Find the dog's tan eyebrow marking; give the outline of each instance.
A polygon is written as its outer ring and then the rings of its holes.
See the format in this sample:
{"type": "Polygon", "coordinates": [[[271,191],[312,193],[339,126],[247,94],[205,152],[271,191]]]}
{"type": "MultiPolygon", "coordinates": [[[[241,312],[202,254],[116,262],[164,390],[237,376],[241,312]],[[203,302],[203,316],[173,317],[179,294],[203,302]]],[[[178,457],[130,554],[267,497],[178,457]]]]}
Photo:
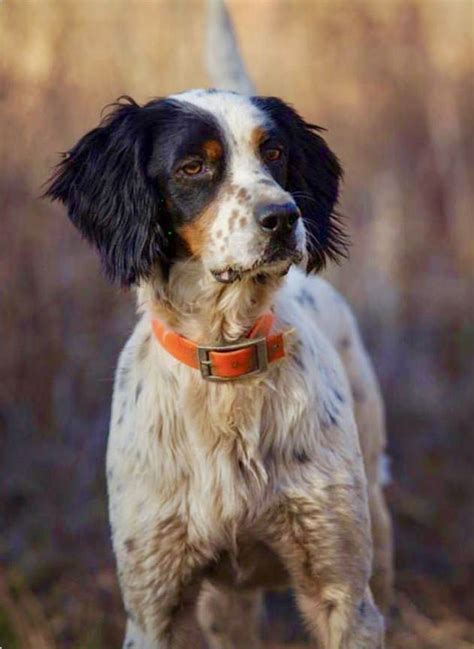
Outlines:
{"type": "Polygon", "coordinates": [[[240,218],[239,223],[240,227],[244,227],[248,222],[248,219],[244,216],[240,218]]]}
{"type": "Polygon", "coordinates": [[[212,140],[207,140],[203,143],[202,148],[206,155],[211,161],[215,161],[220,159],[223,155],[223,149],[221,144],[219,141],[211,139],[212,140]]]}
{"type": "Polygon", "coordinates": [[[264,140],[268,137],[268,133],[265,128],[260,126],[253,129],[253,130],[250,136],[250,140],[252,145],[255,150],[258,150],[264,140]]]}

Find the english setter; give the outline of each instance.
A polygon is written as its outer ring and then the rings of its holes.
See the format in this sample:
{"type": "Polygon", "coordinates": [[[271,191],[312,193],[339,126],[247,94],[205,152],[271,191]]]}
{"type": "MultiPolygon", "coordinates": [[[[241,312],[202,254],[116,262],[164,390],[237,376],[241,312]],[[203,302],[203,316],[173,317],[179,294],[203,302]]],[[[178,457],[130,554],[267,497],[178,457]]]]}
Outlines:
{"type": "Polygon", "coordinates": [[[328,282],[311,274],[344,251],[345,237],[334,211],[341,173],[340,164],[316,128],[280,99],[212,90],[193,90],[141,105],[123,98],[99,126],[84,136],[61,162],[46,194],[66,204],[71,220],[99,250],[107,276],[125,286],[136,286],[140,319],[120,357],[115,382],[107,462],[111,530],[127,617],[125,649],[168,649],[198,647],[202,629],[212,649],[258,648],[261,589],[291,585],[309,631],[323,649],[380,649],[384,643],[383,617],[391,592],[391,532],[378,467],[385,444],[383,410],[378,386],[349,308],[328,282]]]}

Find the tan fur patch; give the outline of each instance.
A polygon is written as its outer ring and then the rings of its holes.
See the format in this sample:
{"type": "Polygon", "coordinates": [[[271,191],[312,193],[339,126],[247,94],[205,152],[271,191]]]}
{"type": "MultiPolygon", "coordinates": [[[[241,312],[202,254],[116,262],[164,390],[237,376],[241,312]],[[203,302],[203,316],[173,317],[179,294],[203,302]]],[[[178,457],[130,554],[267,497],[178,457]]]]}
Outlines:
{"type": "Polygon", "coordinates": [[[212,161],[218,160],[222,158],[223,152],[222,145],[216,140],[208,140],[204,142],[202,147],[208,159],[212,161]]]}
{"type": "Polygon", "coordinates": [[[230,183],[230,184],[224,187],[223,190],[223,197],[230,197],[234,195],[236,195],[239,190],[239,186],[232,183],[230,183]]]}
{"type": "Polygon", "coordinates": [[[252,131],[251,136],[251,142],[254,150],[258,150],[258,149],[263,141],[267,136],[267,131],[262,127],[257,127],[252,131]]]}
{"type": "Polygon", "coordinates": [[[231,216],[229,220],[229,231],[232,233],[234,230],[236,221],[239,216],[239,212],[238,211],[234,209],[231,214],[231,216]]]}
{"type": "Polygon", "coordinates": [[[236,196],[237,202],[240,205],[244,205],[250,202],[250,195],[249,191],[245,188],[241,187],[238,191],[236,196]]]}
{"type": "Polygon", "coordinates": [[[184,242],[190,254],[196,257],[201,257],[207,245],[212,222],[214,221],[217,215],[217,202],[212,202],[201,214],[191,222],[178,229],[178,233],[184,242]]]}
{"type": "Polygon", "coordinates": [[[239,201],[243,201],[248,199],[249,198],[249,194],[248,190],[242,187],[238,190],[237,194],[237,198],[239,201]]]}

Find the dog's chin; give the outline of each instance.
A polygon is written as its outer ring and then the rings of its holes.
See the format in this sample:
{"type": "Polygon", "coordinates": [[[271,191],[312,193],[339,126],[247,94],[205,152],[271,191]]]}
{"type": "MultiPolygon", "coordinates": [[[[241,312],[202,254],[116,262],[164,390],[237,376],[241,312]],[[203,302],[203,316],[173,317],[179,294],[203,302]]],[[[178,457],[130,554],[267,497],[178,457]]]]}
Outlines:
{"type": "Polygon", "coordinates": [[[247,267],[229,265],[222,269],[211,269],[211,273],[216,280],[223,284],[229,284],[246,279],[250,279],[259,283],[265,283],[268,279],[281,277],[287,274],[292,265],[300,263],[303,257],[303,252],[295,250],[284,254],[272,255],[266,255],[254,262],[251,266],[247,267]]]}

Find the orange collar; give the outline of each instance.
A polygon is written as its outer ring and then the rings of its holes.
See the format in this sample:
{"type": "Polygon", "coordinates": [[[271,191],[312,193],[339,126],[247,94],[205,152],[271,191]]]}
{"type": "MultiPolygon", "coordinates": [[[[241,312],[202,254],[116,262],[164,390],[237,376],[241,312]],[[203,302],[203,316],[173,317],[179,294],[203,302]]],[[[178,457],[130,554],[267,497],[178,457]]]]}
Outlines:
{"type": "Polygon", "coordinates": [[[230,345],[214,346],[200,346],[184,337],[166,328],[164,324],[156,319],[152,319],[152,327],[157,340],[166,351],[179,361],[192,368],[201,370],[201,374],[206,380],[218,382],[250,377],[262,373],[267,370],[268,364],[284,357],[284,332],[270,334],[271,329],[274,322],[274,314],[266,313],[259,318],[249,333],[246,341],[230,345]]]}

